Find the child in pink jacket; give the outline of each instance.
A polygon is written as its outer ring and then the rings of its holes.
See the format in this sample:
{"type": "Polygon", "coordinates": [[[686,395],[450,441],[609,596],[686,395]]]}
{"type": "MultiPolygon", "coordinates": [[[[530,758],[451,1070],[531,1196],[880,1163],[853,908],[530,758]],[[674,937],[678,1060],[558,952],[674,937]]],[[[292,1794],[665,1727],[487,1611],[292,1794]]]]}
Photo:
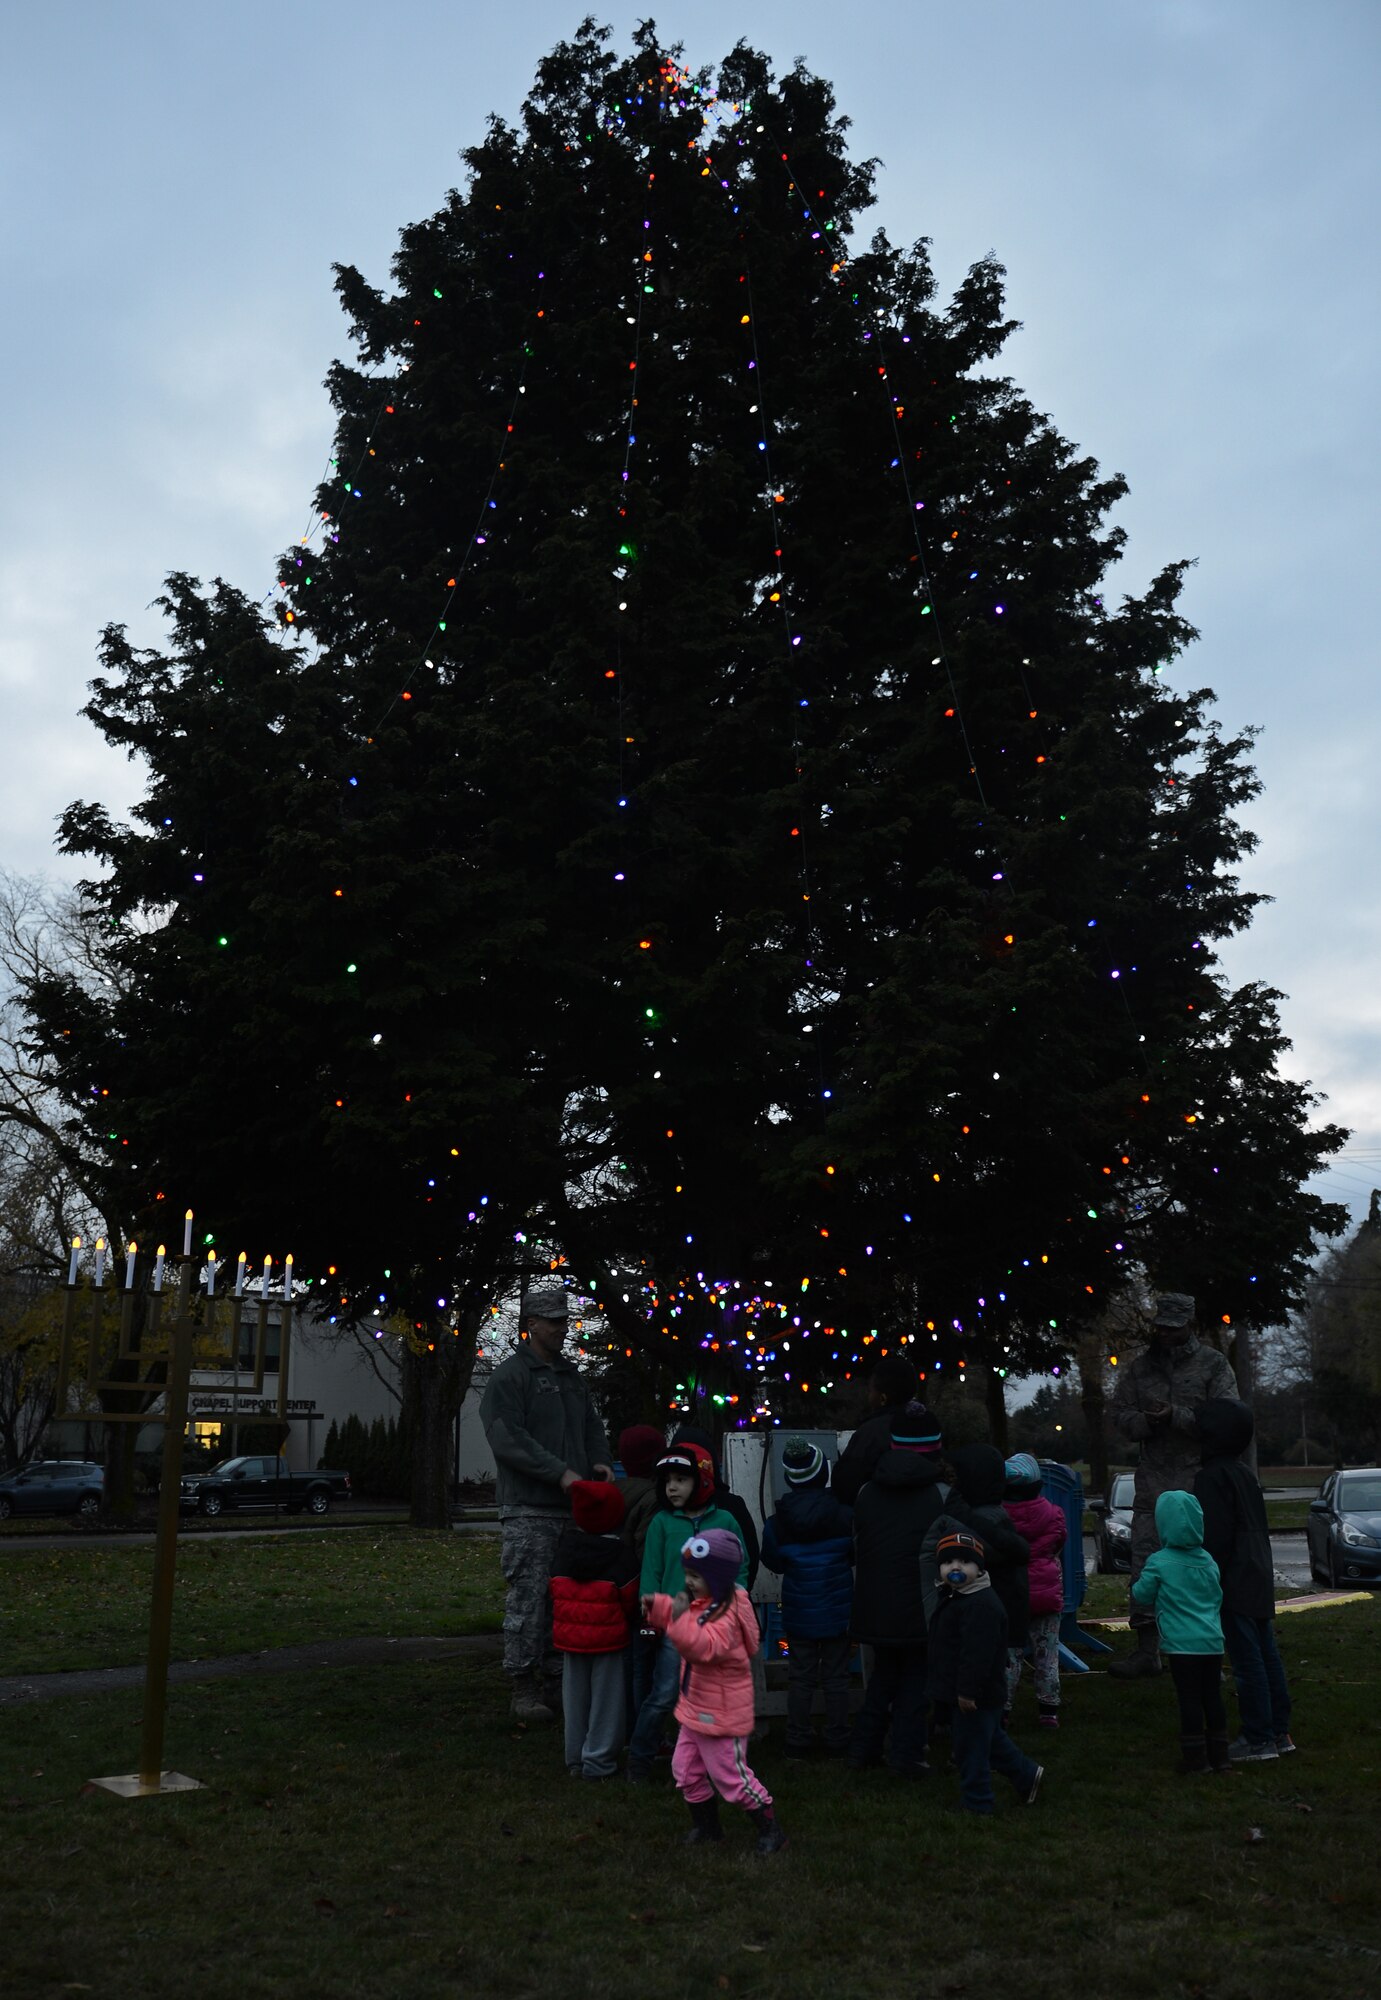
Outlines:
{"type": "Polygon", "coordinates": [[[762,1643],[756,1616],[747,1593],[735,1582],[744,1554],[736,1536],[720,1528],[694,1534],[681,1548],[687,1588],[673,1597],[662,1593],[642,1597],[645,1620],[655,1631],[666,1634],[684,1662],[675,1715],[680,1726],[672,1765],[674,1780],[688,1803],[693,1825],[685,1843],[719,1842],[722,1838],[716,1794],[745,1809],[757,1828],[756,1852],[766,1856],[785,1846],[787,1840],[774,1813],[771,1795],[752,1772],[746,1754],[755,1719],[751,1661],[762,1643]]]}
{"type": "MultiPolygon", "coordinates": [[[[1040,1727],[1059,1728],[1060,1685],[1059,1666],[1059,1634],[1064,1598],[1062,1552],[1068,1529],[1063,1511],[1043,1496],[1041,1468],[1034,1456],[1023,1452],[1006,1461],[1004,1510],[1031,1549],[1028,1576],[1030,1607],[1029,1630],[1040,1727]]],[[[1022,1653],[1009,1649],[1008,1708],[1012,1705],[1020,1675],[1022,1653]]]]}

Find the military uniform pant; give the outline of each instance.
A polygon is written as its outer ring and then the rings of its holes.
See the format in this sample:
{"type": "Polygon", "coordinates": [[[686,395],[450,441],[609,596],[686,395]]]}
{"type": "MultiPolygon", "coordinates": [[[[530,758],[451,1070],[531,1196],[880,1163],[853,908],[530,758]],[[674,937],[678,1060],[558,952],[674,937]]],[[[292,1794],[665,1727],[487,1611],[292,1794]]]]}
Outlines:
{"type": "Polygon", "coordinates": [[[501,1565],[507,1588],[503,1625],[503,1668],[514,1679],[537,1673],[548,1684],[560,1681],[562,1657],[553,1647],[550,1578],[558,1540],[567,1522],[566,1514],[532,1512],[513,1514],[502,1522],[501,1565]]]}
{"type": "MultiPolygon", "coordinates": [[[[1160,1543],[1154,1520],[1155,1495],[1145,1505],[1138,1494],[1133,1510],[1130,1546],[1130,1569],[1129,1586],[1135,1583],[1150,1556],[1159,1549],[1160,1543]]],[[[1156,1626],[1155,1610],[1139,1605],[1132,1599],[1129,1604],[1129,1623],[1133,1631],[1156,1626]]]]}

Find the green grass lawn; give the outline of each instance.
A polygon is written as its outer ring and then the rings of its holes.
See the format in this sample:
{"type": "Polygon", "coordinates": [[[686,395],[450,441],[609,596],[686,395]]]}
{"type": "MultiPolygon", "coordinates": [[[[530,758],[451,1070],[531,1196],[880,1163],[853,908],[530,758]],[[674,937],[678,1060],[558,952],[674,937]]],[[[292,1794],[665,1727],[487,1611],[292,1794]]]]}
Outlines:
{"type": "MultiPolygon", "coordinates": [[[[689,1853],[679,1844],[686,1814],[672,1792],[568,1781],[555,1729],[514,1729],[495,1661],[474,1660],[172,1689],[167,1761],[208,1785],[198,1794],[128,1803],[82,1787],[93,1776],[130,1770],[137,1754],[139,1699],[121,1694],[7,1709],[0,1812],[8,1864],[0,1874],[0,1990],[21,2000],[89,1994],[96,2000],[403,2000],[693,2000],[723,1994],[821,2000],[1022,1994],[1024,2000],[1066,2000],[1071,1993],[1128,2000],[1272,2000],[1377,1994],[1381,1939],[1375,1892],[1381,1741],[1375,1698],[1381,1607],[1374,1602],[1282,1620],[1280,1636],[1297,1704],[1298,1756],[1215,1780],[1177,1778],[1174,1703],[1168,1679],[1119,1687],[1100,1675],[1066,1680],[1063,1729],[1039,1747],[1049,1778],[1033,1810],[1004,1797],[992,1822],[951,1819],[952,1775],[904,1786],[884,1774],[786,1763],[776,1739],[753,1753],[792,1839],[785,1854],[759,1863],[735,1814],[723,1849],[689,1853]]],[[[1036,1748],[1028,1688],[1021,1691],[1016,1735],[1036,1748]]]]}
{"type": "MultiPolygon", "coordinates": [[[[498,1630],[503,1613],[497,1537],[417,1532],[402,1526],[345,1534],[306,1531],[260,1540],[185,1537],[178,1547],[172,1658],[185,1660],[337,1637],[443,1635],[498,1630]]],[[[74,1547],[8,1551],[0,1561],[0,1675],[128,1665],[144,1658],[153,1561],[152,1547],[74,1547]]]]}

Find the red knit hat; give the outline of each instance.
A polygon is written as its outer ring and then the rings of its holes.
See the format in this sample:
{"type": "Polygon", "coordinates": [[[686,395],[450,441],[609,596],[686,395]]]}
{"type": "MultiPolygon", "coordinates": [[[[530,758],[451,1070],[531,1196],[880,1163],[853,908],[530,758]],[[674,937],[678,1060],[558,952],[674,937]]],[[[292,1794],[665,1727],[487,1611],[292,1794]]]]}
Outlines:
{"type": "Polygon", "coordinates": [[[658,1460],[666,1449],[665,1432],[650,1425],[636,1425],[625,1428],[620,1434],[618,1442],[618,1453],[625,1472],[629,1476],[649,1478],[654,1476],[658,1460]]]}
{"type": "Polygon", "coordinates": [[[586,1532],[597,1535],[618,1533],[625,1520],[625,1503],[616,1485],[608,1481],[582,1480],[574,1483],[570,1489],[573,1518],[576,1526],[586,1532]]]}

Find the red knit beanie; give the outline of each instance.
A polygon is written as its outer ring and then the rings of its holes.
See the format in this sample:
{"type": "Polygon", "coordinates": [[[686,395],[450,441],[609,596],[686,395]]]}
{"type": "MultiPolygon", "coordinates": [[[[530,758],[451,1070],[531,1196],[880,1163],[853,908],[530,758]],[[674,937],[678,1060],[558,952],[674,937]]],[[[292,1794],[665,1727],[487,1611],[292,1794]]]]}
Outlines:
{"type": "Polygon", "coordinates": [[[653,1478],[659,1457],[666,1449],[665,1433],[651,1425],[636,1425],[625,1428],[620,1434],[618,1442],[619,1459],[627,1475],[632,1477],[653,1478]]]}
{"type": "Polygon", "coordinates": [[[616,1533],[622,1528],[625,1517],[625,1503],[616,1485],[607,1481],[576,1481],[570,1489],[573,1518],[576,1526],[586,1532],[598,1535],[616,1533]]]}

